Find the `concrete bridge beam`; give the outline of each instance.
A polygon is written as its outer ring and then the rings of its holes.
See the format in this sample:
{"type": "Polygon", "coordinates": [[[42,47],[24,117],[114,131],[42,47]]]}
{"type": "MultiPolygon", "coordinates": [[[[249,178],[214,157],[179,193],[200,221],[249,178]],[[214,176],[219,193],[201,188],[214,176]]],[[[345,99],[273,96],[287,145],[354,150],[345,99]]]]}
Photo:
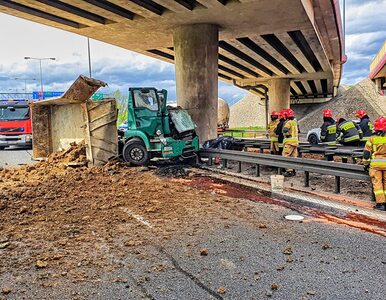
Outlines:
{"type": "Polygon", "coordinates": [[[269,97],[269,110],[270,112],[275,111],[279,111],[283,109],[287,109],[290,108],[290,79],[272,79],[269,83],[268,89],[269,97]]]}
{"type": "Polygon", "coordinates": [[[218,49],[219,31],[217,25],[207,24],[194,24],[177,27],[174,31],[173,37],[175,56],[177,104],[188,111],[198,126],[197,131],[201,142],[215,138],[217,134],[218,87],[218,49]]]}

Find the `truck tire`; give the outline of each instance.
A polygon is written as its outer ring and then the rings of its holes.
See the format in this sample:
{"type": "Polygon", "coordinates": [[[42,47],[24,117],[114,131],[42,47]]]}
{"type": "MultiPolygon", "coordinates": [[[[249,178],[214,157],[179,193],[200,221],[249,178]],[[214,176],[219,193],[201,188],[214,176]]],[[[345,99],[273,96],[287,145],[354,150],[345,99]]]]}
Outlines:
{"type": "Polygon", "coordinates": [[[123,159],[127,162],[128,162],[133,166],[144,166],[148,165],[150,159],[149,154],[143,142],[138,139],[131,139],[124,145],[122,153],[123,157],[123,159]]]}
{"type": "Polygon", "coordinates": [[[5,148],[5,146],[0,146],[0,150],[4,150],[5,148]]]}

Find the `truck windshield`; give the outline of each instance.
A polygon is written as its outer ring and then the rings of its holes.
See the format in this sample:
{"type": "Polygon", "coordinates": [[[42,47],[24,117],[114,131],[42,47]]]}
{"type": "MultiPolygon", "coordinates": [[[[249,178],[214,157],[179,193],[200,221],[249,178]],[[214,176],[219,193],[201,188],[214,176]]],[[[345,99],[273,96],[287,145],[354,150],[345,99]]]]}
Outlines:
{"type": "Polygon", "coordinates": [[[29,109],[29,107],[0,107],[0,120],[25,120],[30,118],[29,109]]]}
{"type": "Polygon", "coordinates": [[[153,111],[157,111],[158,109],[158,104],[156,92],[153,90],[146,90],[146,92],[142,90],[135,90],[134,93],[134,97],[135,107],[142,107],[147,108],[153,111]]]}

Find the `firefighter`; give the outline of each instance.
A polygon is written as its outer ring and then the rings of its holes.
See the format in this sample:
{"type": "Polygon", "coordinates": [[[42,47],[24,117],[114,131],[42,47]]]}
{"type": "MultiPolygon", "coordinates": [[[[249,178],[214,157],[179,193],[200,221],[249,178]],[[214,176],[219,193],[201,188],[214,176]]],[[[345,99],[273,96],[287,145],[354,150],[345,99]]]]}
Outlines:
{"type": "Polygon", "coordinates": [[[321,127],[321,133],[320,138],[323,144],[330,146],[335,146],[336,144],[336,136],[337,128],[335,120],[332,117],[332,111],[328,109],[324,109],[326,110],[323,110],[323,120],[324,122],[321,127]]]}
{"type": "Polygon", "coordinates": [[[360,140],[362,136],[360,132],[360,127],[356,123],[352,121],[348,121],[343,118],[338,118],[337,121],[337,141],[342,144],[344,145],[351,146],[358,146],[360,140]]]}
{"type": "Polygon", "coordinates": [[[283,131],[282,131],[284,126],[285,120],[286,122],[285,110],[281,110],[279,113],[278,118],[279,118],[279,122],[276,128],[276,130],[275,132],[278,138],[278,141],[279,155],[282,155],[283,151],[283,140],[284,138],[283,131]]]}
{"type": "MultiPolygon", "coordinates": [[[[287,119],[284,125],[282,130],[284,138],[283,143],[284,146],[283,151],[283,157],[298,157],[298,147],[299,143],[298,136],[298,125],[295,119],[294,112],[292,109],[288,109],[285,114],[287,119]]],[[[294,176],[296,172],[292,169],[288,169],[283,175],[287,177],[294,176]]]]}
{"type": "Polygon", "coordinates": [[[363,162],[365,166],[370,168],[369,170],[369,174],[371,178],[374,192],[376,200],[376,204],[374,208],[378,210],[386,210],[386,117],[380,117],[375,121],[374,128],[375,132],[368,140],[365,145],[363,156],[363,162]]]}
{"type": "Polygon", "coordinates": [[[358,110],[356,113],[356,118],[357,116],[360,120],[359,126],[362,132],[363,138],[362,136],[361,142],[363,142],[363,146],[364,145],[372,134],[373,128],[373,124],[371,123],[369,118],[365,110],[358,110]]]}
{"type": "Polygon", "coordinates": [[[271,144],[271,154],[279,154],[278,135],[277,137],[276,130],[278,125],[280,121],[279,118],[279,112],[275,111],[272,111],[271,116],[271,120],[269,124],[268,125],[268,132],[271,144]]]}

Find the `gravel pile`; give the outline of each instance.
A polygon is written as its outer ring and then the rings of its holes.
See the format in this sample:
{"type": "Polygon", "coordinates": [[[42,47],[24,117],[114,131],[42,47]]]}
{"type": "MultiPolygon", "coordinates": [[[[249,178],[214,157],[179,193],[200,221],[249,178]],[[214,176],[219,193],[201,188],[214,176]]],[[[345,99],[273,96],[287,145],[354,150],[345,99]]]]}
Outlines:
{"type": "Polygon", "coordinates": [[[369,79],[364,79],[357,84],[346,91],[344,91],[341,95],[334,98],[299,120],[300,126],[304,132],[312,128],[321,126],[322,121],[323,109],[328,109],[332,110],[334,118],[341,117],[348,119],[355,119],[355,114],[358,109],[362,109],[366,110],[371,120],[375,120],[380,115],[386,115],[386,98],[379,95],[373,82],[369,79]]]}
{"type": "Polygon", "coordinates": [[[265,101],[258,96],[250,93],[248,93],[245,97],[232,106],[230,108],[230,119],[229,126],[230,128],[243,127],[250,127],[259,126],[266,127],[265,108],[265,101]]]}

